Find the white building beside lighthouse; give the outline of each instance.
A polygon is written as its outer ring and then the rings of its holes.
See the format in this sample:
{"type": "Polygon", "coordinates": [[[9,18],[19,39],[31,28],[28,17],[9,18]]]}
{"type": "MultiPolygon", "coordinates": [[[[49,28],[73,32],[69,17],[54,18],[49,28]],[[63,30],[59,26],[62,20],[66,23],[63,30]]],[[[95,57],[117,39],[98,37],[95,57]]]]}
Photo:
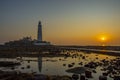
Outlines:
{"type": "Polygon", "coordinates": [[[40,20],[38,23],[38,28],[37,39],[34,43],[34,45],[50,45],[50,42],[44,41],[42,39],[42,25],[40,20]]]}

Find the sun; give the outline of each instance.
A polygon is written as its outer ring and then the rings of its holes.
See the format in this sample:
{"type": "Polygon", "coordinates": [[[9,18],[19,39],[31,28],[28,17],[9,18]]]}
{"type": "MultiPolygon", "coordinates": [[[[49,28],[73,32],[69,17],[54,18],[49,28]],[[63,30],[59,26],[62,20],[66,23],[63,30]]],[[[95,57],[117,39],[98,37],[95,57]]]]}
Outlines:
{"type": "Polygon", "coordinates": [[[111,35],[109,34],[100,34],[96,36],[97,38],[98,43],[103,46],[104,46],[108,45],[109,41],[110,43],[111,35]]]}
{"type": "Polygon", "coordinates": [[[104,34],[98,36],[98,40],[101,42],[107,42],[108,38],[108,36],[104,34]]]}
{"type": "Polygon", "coordinates": [[[103,36],[99,39],[102,41],[106,41],[106,37],[104,36],[103,36]]]}

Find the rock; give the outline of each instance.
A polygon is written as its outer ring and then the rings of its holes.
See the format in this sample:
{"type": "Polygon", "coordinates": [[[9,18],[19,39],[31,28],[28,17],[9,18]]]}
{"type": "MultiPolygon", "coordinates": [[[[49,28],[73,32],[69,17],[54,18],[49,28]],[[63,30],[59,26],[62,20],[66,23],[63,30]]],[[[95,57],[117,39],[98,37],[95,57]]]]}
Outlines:
{"type": "Polygon", "coordinates": [[[94,70],[92,70],[93,73],[98,73],[94,70]]]}
{"type": "Polygon", "coordinates": [[[108,73],[103,73],[103,76],[108,76],[108,73]]]}
{"type": "Polygon", "coordinates": [[[92,73],[89,71],[85,71],[85,76],[88,78],[92,78],[92,73]]]}
{"type": "Polygon", "coordinates": [[[24,67],[21,67],[21,69],[24,69],[24,67]]]}
{"type": "Polygon", "coordinates": [[[86,80],[84,75],[81,75],[80,78],[80,80],[86,80]]]}
{"type": "Polygon", "coordinates": [[[22,65],[18,62],[6,61],[0,61],[0,67],[11,67],[19,65],[22,65]]]}
{"type": "Polygon", "coordinates": [[[68,67],[73,67],[73,65],[72,64],[68,64],[68,67]]]}
{"type": "Polygon", "coordinates": [[[28,70],[30,67],[30,65],[27,65],[28,70]]]}
{"type": "Polygon", "coordinates": [[[120,76],[116,76],[115,75],[114,80],[120,80],[120,76]]]}
{"type": "Polygon", "coordinates": [[[63,66],[66,66],[66,64],[63,64],[63,66]]]}
{"type": "Polygon", "coordinates": [[[107,80],[107,77],[105,76],[99,76],[99,80],[107,80]]]}
{"type": "Polygon", "coordinates": [[[79,79],[79,75],[75,74],[73,74],[72,77],[74,80],[78,80],[79,79]]]}

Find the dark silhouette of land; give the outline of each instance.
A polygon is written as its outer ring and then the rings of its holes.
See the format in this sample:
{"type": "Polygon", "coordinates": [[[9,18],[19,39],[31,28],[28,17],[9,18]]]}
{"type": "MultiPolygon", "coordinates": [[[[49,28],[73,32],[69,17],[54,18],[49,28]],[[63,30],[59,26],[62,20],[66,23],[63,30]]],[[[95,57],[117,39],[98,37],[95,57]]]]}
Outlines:
{"type": "Polygon", "coordinates": [[[32,46],[34,45],[29,46],[31,45],[27,46],[12,46],[4,45],[0,45],[0,56],[3,57],[7,57],[7,55],[9,55],[8,57],[24,56],[33,56],[31,57],[35,56],[34,57],[39,55],[46,56],[52,55],[56,56],[54,55],[59,56],[57,55],[61,56],[62,55],[63,57],[63,54],[58,54],[62,51],[67,50],[76,50],[85,52],[89,53],[91,52],[105,54],[117,56],[120,56],[120,46],[62,46],[56,45],[40,46],[34,46],[36,45],[32,46]],[[41,54],[44,52],[49,52],[45,54],[41,54]]]}

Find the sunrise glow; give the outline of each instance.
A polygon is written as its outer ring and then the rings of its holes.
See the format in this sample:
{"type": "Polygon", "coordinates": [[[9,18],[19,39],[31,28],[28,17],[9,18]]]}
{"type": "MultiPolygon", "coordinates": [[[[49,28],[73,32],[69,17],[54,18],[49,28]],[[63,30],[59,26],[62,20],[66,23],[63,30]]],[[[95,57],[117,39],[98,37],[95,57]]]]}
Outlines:
{"type": "Polygon", "coordinates": [[[106,37],[104,35],[102,38],[101,36],[101,41],[106,41],[106,37]]]}

